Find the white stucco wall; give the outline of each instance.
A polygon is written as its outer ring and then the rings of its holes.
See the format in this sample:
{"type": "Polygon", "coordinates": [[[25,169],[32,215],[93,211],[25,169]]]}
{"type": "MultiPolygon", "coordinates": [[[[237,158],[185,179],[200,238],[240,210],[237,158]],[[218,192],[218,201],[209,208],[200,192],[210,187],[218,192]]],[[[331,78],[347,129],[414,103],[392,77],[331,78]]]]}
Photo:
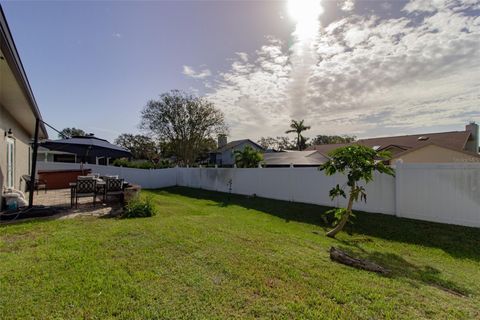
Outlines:
{"type": "Polygon", "coordinates": [[[14,187],[17,189],[24,188],[24,182],[21,183],[21,176],[29,173],[30,169],[29,166],[30,162],[29,157],[30,142],[32,137],[20,126],[4,108],[0,104],[0,190],[6,185],[7,145],[7,140],[4,133],[11,129],[13,134],[13,138],[15,145],[15,153],[14,187]]]}

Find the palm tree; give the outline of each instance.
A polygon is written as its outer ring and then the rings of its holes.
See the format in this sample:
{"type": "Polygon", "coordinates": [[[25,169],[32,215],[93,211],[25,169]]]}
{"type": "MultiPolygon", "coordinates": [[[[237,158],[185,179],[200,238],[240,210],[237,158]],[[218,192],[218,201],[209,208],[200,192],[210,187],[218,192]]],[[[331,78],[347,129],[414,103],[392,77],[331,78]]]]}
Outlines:
{"type": "Polygon", "coordinates": [[[242,150],[235,150],[234,152],[235,162],[238,168],[254,168],[258,166],[259,164],[263,159],[263,155],[258,151],[252,148],[252,147],[248,145],[242,150]]]}
{"type": "Polygon", "coordinates": [[[302,145],[301,143],[302,139],[306,139],[301,135],[302,132],[310,129],[312,127],[304,125],[304,120],[299,121],[293,120],[291,120],[290,128],[292,129],[286,131],[287,135],[289,133],[296,133],[297,135],[297,149],[300,150],[302,145]]]}

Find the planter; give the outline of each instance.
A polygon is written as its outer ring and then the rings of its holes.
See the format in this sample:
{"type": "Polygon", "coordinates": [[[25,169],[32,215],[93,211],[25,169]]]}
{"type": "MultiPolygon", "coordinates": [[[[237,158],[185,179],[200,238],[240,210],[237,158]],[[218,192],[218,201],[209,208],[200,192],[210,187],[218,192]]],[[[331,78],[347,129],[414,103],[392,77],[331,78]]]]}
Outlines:
{"type": "Polygon", "coordinates": [[[132,199],[139,195],[139,194],[141,190],[141,186],[139,185],[130,185],[129,187],[125,188],[124,193],[124,202],[127,203],[132,199]]]}

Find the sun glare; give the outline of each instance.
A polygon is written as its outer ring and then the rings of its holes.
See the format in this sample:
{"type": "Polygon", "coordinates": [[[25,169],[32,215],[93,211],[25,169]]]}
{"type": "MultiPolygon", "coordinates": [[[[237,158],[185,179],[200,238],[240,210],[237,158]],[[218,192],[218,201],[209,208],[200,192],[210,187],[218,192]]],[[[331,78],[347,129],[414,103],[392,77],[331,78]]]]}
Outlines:
{"type": "Polygon", "coordinates": [[[298,22],[301,22],[307,20],[317,19],[319,15],[323,13],[323,9],[319,0],[288,0],[288,11],[292,18],[298,22]]]}
{"type": "Polygon", "coordinates": [[[288,0],[288,11],[290,15],[296,22],[296,28],[295,33],[299,39],[304,40],[313,37],[317,34],[319,25],[318,17],[324,12],[323,8],[320,0],[288,0]]]}

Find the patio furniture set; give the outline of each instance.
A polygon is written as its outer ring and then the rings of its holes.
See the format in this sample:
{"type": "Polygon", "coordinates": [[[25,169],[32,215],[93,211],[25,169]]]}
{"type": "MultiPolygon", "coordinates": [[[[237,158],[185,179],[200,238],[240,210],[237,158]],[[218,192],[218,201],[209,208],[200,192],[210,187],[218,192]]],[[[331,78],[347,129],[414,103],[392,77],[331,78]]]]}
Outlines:
{"type": "MultiPolygon", "coordinates": [[[[34,189],[37,193],[38,196],[39,189],[40,190],[44,190],[46,194],[47,190],[47,183],[44,179],[40,179],[38,178],[34,180],[34,189]]],[[[23,175],[22,178],[22,179],[25,183],[25,191],[29,191],[31,186],[32,181],[31,180],[31,176],[27,175],[23,175]]]]}
{"type": "Polygon", "coordinates": [[[85,176],[78,176],[77,181],[69,184],[71,192],[71,207],[78,207],[78,198],[92,197],[94,207],[96,203],[97,196],[101,196],[104,203],[106,202],[108,196],[118,196],[123,203],[124,197],[124,190],[129,184],[122,179],[115,176],[102,176],[95,174],[85,176]]]}

